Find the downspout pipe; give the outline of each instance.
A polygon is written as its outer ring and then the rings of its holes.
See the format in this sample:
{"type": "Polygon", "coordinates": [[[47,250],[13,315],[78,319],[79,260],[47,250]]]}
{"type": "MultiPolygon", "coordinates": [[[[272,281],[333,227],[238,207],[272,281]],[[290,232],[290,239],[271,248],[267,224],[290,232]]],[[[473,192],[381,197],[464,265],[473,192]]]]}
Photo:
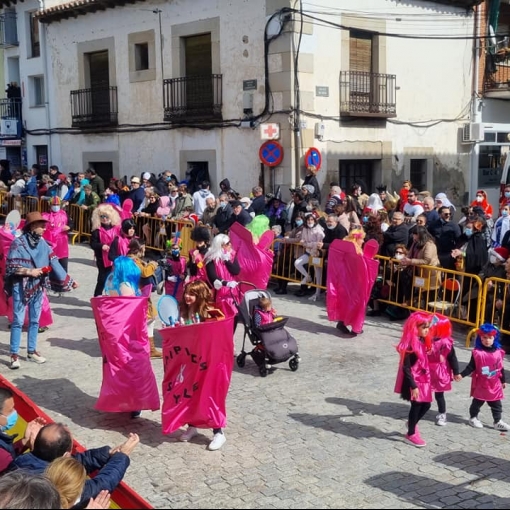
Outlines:
{"type": "MultiPolygon", "coordinates": [[[[44,72],[44,86],[45,108],[47,127],[49,133],[47,138],[48,148],[48,166],[54,163],[53,158],[51,127],[50,105],[49,96],[51,74],[48,66],[47,47],[47,28],[45,23],[40,23],[39,21],[41,51],[42,55],[44,72]]],[[[40,11],[45,9],[45,0],[39,0],[40,11]]]]}

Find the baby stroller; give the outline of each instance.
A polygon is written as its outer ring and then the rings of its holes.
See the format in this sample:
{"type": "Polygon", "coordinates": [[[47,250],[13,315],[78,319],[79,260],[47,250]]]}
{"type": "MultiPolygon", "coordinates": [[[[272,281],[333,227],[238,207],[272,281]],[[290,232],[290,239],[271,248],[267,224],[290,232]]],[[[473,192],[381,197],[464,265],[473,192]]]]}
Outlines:
{"type": "Polygon", "coordinates": [[[271,294],[265,290],[253,289],[245,292],[243,298],[239,303],[235,300],[236,306],[239,312],[239,317],[244,325],[243,343],[241,352],[237,357],[237,365],[242,369],[245,365],[246,356],[249,354],[257,365],[261,376],[265,377],[272,365],[289,361],[290,370],[295,371],[299,368],[300,359],[296,340],[285,328],[288,318],[279,317],[274,322],[255,327],[252,316],[255,307],[260,297],[271,298],[271,294]],[[247,335],[254,348],[249,352],[245,352],[245,345],[247,335]]]}

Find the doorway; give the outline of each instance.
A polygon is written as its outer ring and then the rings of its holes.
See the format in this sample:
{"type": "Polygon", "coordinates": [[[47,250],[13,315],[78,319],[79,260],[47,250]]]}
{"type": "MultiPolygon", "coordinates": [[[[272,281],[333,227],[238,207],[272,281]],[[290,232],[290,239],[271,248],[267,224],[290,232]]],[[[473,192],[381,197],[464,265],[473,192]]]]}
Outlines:
{"type": "MultiPolygon", "coordinates": [[[[206,161],[202,161],[200,162],[188,162],[187,165],[186,178],[189,182],[188,187],[188,192],[192,194],[200,189],[200,184],[205,180],[210,182],[209,171],[209,163],[206,161]]],[[[212,183],[210,183],[212,190],[212,183]]]]}
{"type": "Polygon", "coordinates": [[[197,35],[184,38],[185,67],[186,85],[186,105],[188,110],[197,110],[202,111],[206,108],[212,108],[213,104],[212,54],[211,36],[210,32],[205,34],[197,35]]]}
{"type": "Polygon", "coordinates": [[[91,113],[94,118],[98,120],[102,119],[109,120],[110,117],[109,64],[108,50],[87,54],[89,70],[89,84],[91,96],[91,113]]]}
{"type": "Polygon", "coordinates": [[[108,187],[110,181],[113,177],[113,164],[110,160],[110,162],[89,162],[89,167],[94,168],[96,174],[100,176],[104,181],[106,187],[108,187]]]}

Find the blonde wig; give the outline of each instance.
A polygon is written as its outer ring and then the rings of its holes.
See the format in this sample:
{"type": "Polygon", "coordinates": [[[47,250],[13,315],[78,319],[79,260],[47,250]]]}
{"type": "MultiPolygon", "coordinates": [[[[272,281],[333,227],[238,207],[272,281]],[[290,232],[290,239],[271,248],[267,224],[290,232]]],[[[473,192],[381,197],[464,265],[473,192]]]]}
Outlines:
{"type": "Polygon", "coordinates": [[[92,223],[92,231],[99,229],[101,226],[100,215],[106,215],[110,218],[112,226],[121,225],[121,218],[119,213],[117,209],[110,204],[106,203],[102,203],[95,208],[92,214],[91,225],[92,223]]]}

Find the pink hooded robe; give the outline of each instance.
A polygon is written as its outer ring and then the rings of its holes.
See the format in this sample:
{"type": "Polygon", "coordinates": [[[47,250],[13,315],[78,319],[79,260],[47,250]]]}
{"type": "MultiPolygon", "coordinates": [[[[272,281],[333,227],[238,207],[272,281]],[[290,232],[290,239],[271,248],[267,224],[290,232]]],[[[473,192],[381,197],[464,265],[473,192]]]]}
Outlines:
{"type": "MultiPolygon", "coordinates": [[[[419,343],[421,351],[415,364],[411,368],[411,373],[414,380],[419,391],[419,397],[418,402],[432,402],[432,398],[431,375],[425,345],[421,342],[419,343]]],[[[399,364],[394,391],[396,393],[401,393],[404,376],[402,361],[399,364]]]]}
{"type": "Polygon", "coordinates": [[[503,369],[503,363],[505,355],[505,351],[499,348],[493,352],[488,352],[481,349],[474,349],[472,352],[475,362],[476,370],[472,373],[471,392],[471,397],[485,401],[494,401],[504,399],[503,388],[500,377],[503,369]]]}
{"type": "Polygon", "coordinates": [[[158,410],[160,406],[159,394],[156,380],[150,359],[150,351],[146,319],[147,315],[148,299],[144,296],[115,297],[105,296],[99,296],[91,299],[103,360],[103,379],[99,396],[95,408],[102,411],[111,412],[129,412],[143,410],[158,410]]]}
{"type": "Polygon", "coordinates": [[[453,379],[453,372],[448,362],[447,358],[453,346],[453,340],[450,338],[443,338],[433,342],[431,351],[427,354],[429,363],[432,389],[433,392],[440,392],[451,391],[452,387],[451,383],[453,379]]]}
{"type": "Polygon", "coordinates": [[[51,212],[43,213],[42,215],[44,219],[48,220],[45,231],[43,235],[43,238],[50,243],[53,248],[53,250],[58,259],[69,258],[68,231],[63,229],[68,225],[68,218],[66,212],[61,209],[57,212],[51,212]]]}
{"type": "Polygon", "coordinates": [[[190,423],[199,428],[222,428],[226,426],[226,403],[233,367],[233,317],[222,320],[205,322],[186,326],[170,327],[159,330],[163,340],[164,377],[162,385],[163,400],[162,411],[162,434],[169,434],[190,423]]]}
{"type": "Polygon", "coordinates": [[[362,332],[366,311],[366,307],[369,300],[372,288],[378,273],[379,261],[372,259],[377,251],[378,243],[374,240],[370,240],[365,243],[363,255],[358,254],[352,242],[337,239],[330,245],[328,257],[327,286],[327,297],[326,302],[328,318],[331,321],[341,321],[346,325],[350,325],[353,331],[357,333],[362,332]]]}

